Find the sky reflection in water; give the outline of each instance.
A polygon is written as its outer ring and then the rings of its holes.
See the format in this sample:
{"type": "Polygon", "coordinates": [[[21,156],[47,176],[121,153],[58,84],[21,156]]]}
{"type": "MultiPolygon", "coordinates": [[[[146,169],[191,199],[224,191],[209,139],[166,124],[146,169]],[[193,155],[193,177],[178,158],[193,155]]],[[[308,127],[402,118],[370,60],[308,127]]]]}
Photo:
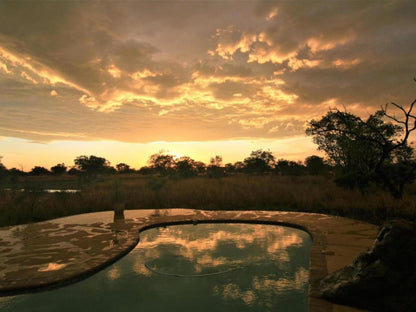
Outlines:
{"type": "Polygon", "coordinates": [[[130,311],[134,309],[142,311],[239,311],[307,311],[307,301],[309,269],[309,255],[312,242],[308,234],[297,229],[270,225],[236,224],[201,224],[197,225],[185,225],[156,228],[141,233],[141,241],[131,253],[113,265],[86,280],[60,289],[29,295],[0,298],[0,311],[130,311]]]}

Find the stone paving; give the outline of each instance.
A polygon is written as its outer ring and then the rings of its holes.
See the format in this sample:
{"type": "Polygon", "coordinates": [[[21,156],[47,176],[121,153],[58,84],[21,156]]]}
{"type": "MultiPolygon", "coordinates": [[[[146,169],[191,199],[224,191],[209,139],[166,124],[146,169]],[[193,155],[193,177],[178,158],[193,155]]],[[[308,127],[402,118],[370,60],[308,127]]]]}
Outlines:
{"type": "Polygon", "coordinates": [[[77,281],[97,272],[117,260],[135,247],[139,240],[139,232],[150,227],[163,224],[191,222],[236,221],[290,225],[307,231],[314,238],[310,258],[310,268],[309,311],[317,312],[324,311],[340,312],[347,311],[362,311],[349,307],[336,305],[319,298],[318,283],[324,276],[351,263],[358,254],[368,249],[372,244],[377,234],[378,228],[370,224],[350,219],[320,214],[270,211],[206,211],[186,209],[165,209],[161,210],[126,210],[123,218],[115,217],[114,212],[103,212],[78,215],[30,224],[0,228],[0,297],[30,291],[36,291],[68,284],[77,281]]]}

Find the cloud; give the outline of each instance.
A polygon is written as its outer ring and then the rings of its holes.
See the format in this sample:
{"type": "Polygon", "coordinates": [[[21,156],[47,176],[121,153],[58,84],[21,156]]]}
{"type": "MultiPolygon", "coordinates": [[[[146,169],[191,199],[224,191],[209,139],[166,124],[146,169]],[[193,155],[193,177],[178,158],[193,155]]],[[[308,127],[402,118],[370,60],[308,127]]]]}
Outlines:
{"type": "Polygon", "coordinates": [[[237,15],[235,2],[168,2],[164,3],[142,2],[78,2],[18,3],[6,1],[0,3],[0,112],[1,134],[45,141],[68,138],[89,140],[106,139],[132,142],[204,140],[283,137],[303,134],[306,121],[324,114],[330,105],[344,105],[365,116],[390,100],[406,105],[414,96],[413,77],[416,71],[416,21],[413,15],[416,5],[413,1],[397,0],[387,2],[313,1],[252,1],[239,3],[237,15]]]}
{"type": "Polygon", "coordinates": [[[208,86],[212,91],[213,94],[216,99],[228,100],[232,100],[238,97],[250,97],[255,94],[260,90],[260,87],[253,84],[228,80],[223,81],[225,82],[217,83],[213,83],[208,86]]]}
{"type": "Polygon", "coordinates": [[[238,30],[235,30],[233,26],[229,25],[226,29],[216,29],[217,45],[215,51],[209,51],[209,55],[213,55],[217,54],[221,57],[227,60],[232,58],[235,53],[239,51],[243,53],[249,52],[252,44],[257,41],[257,34],[244,33],[238,30]]]}

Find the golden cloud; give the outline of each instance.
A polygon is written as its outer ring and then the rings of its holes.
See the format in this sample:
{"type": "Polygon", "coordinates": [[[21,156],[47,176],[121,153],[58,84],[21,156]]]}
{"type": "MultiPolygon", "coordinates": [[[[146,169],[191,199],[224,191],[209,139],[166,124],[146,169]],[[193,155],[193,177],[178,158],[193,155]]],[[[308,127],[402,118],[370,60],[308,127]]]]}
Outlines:
{"type": "Polygon", "coordinates": [[[268,21],[272,19],[277,16],[279,11],[277,7],[276,7],[272,9],[271,10],[266,17],[266,21],[267,19],[268,21]]]}
{"type": "Polygon", "coordinates": [[[46,67],[40,63],[35,61],[31,58],[27,56],[20,56],[8,51],[0,46],[0,69],[1,69],[7,74],[11,75],[20,72],[20,76],[30,82],[36,85],[41,83],[45,85],[54,86],[58,84],[61,84],[68,87],[73,88],[79,91],[89,94],[89,91],[63,78],[46,67]]]}
{"type": "Polygon", "coordinates": [[[340,38],[335,39],[322,37],[323,36],[309,38],[306,42],[309,47],[310,48],[312,53],[317,53],[317,52],[330,50],[335,48],[335,47],[344,45],[352,41],[357,37],[354,33],[348,33],[348,34],[340,38]]]}
{"type": "Polygon", "coordinates": [[[1,61],[1,58],[0,60],[0,70],[7,74],[11,74],[12,73],[8,68],[8,67],[5,63],[1,61]]]}
{"type": "Polygon", "coordinates": [[[0,127],[0,130],[4,130],[16,133],[35,135],[45,137],[49,137],[54,139],[54,140],[70,138],[73,139],[77,139],[75,138],[82,139],[87,138],[87,135],[83,133],[67,132],[45,132],[41,131],[29,130],[20,129],[12,128],[0,127]]]}

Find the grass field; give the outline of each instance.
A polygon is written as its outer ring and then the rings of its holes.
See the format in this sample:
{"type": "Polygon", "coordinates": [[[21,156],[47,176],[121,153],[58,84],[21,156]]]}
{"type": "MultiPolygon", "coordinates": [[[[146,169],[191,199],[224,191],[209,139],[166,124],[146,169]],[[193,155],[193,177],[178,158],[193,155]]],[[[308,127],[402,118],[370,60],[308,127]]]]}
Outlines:
{"type": "Polygon", "coordinates": [[[199,177],[186,179],[173,179],[157,177],[146,177],[133,174],[127,175],[104,176],[89,182],[72,176],[19,177],[13,180],[3,180],[0,184],[0,226],[12,225],[45,220],[70,215],[98,211],[113,210],[116,205],[122,205],[127,209],[193,208],[198,209],[221,210],[276,210],[326,213],[359,219],[379,224],[388,219],[399,218],[416,219],[416,185],[410,186],[402,200],[395,200],[386,192],[375,190],[363,195],[358,191],[341,189],[335,185],[330,177],[316,176],[250,176],[246,175],[218,178],[199,177]],[[79,189],[80,193],[46,193],[42,189],[66,189],[79,189]]]}

